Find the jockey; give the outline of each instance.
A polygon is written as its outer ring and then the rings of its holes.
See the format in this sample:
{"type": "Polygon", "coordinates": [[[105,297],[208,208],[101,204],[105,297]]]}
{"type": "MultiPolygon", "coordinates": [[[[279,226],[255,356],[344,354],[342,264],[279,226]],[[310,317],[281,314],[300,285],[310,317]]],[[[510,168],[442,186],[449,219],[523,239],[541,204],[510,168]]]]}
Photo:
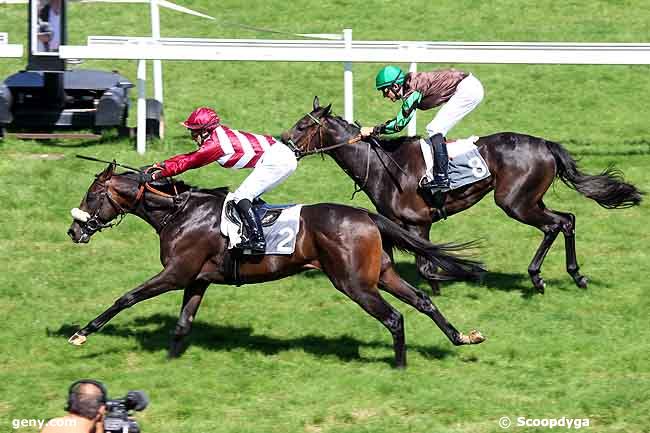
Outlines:
{"type": "Polygon", "coordinates": [[[252,206],[253,200],[278,185],[294,172],[297,166],[297,160],[293,152],[283,143],[268,135],[260,135],[231,129],[220,123],[220,118],[212,108],[202,107],[193,111],[182,125],[190,131],[192,138],[199,147],[196,151],[171,157],[160,164],[155,164],[150,180],[156,180],[164,177],[173,176],[188,170],[201,167],[215,161],[225,168],[254,168],[251,173],[233,193],[235,206],[241,216],[249,234],[249,245],[242,245],[246,249],[251,249],[253,253],[264,253],[266,245],[261,223],[252,206]]]}
{"type": "Polygon", "coordinates": [[[401,109],[395,118],[374,127],[361,127],[361,136],[398,133],[409,123],[416,109],[427,110],[445,104],[426,127],[428,136],[426,140],[431,146],[434,158],[433,180],[424,182],[420,186],[437,191],[445,191],[449,189],[448,166],[448,156],[444,138],[449,130],[476,107],[483,100],[484,92],[483,87],[479,80],[470,73],[452,69],[440,70],[429,72],[414,72],[406,74],[399,68],[391,65],[381,69],[376,76],[376,89],[382,92],[384,97],[396,102],[399,98],[402,102],[401,109]]]}

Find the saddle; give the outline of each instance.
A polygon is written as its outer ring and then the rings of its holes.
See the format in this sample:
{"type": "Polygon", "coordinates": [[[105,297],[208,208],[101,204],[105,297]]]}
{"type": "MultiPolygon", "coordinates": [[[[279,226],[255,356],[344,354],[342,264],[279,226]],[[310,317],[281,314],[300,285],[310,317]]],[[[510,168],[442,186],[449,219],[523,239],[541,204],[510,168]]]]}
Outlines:
{"type": "MultiPolygon", "coordinates": [[[[270,205],[260,199],[256,199],[253,203],[253,209],[259,217],[262,223],[266,244],[265,256],[274,254],[287,255],[293,254],[297,235],[299,230],[301,205],[290,204],[278,205],[270,205]]],[[[228,249],[238,250],[244,255],[249,255],[247,251],[240,248],[241,243],[246,243],[248,234],[245,229],[241,218],[232,201],[232,193],[229,193],[224,202],[220,227],[222,234],[228,238],[229,242],[228,249]]]]}
{"type": "MultiPolygon", "coordinates": [[[[486,163],[475,144],[479,137],[472,136],[468,138],[449,141],[445,142],[449,156],[448,174],[450,181],[450,190],[454,190],[474,183],[489,177],[491,174],[486,163]]],[[[437,210],[440,218],[445,219],[447,215],[444,208],[444,204],[446,197],[446,193],[440,193],[432,194],[428,191],[420,189],[421,193],[429,205],[437,210]]],[[[422,153],[426,167],[426,172],[420,181],[420,184],[432,169],[433,165],[433,156],[431,152],[431,146],[421,138],[420,143],[422,153]]]]}
{"type": "Polygon", "coordinates": [[[292,204],[288,204],[270,205],[260,198],[256,198],[252,203],[254,211],[258,216],[261,222],[263,227],[268,227],[273,225],[281,215],[282,211],[294,205],[292,204]]]}

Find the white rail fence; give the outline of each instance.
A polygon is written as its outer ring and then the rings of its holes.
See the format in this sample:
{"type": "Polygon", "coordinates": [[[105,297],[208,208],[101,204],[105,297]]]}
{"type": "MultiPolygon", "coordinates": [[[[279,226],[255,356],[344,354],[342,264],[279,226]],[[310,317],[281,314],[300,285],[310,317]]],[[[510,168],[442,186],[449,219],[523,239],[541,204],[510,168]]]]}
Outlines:
{"type": "Polygon", "coordinates": [[[18,44],[9,44],[8,42],[9,40],[7,32],[0,32],[0,58],[19,58],[23,56],[23,46],[18,44]]]}
{"type": "MultiPolygon", "coordinates": [[[[344,115],[347,121],[353,121],[353,85],[352,62],[410,63],[409,71],[417,71],[417,63],[549,64],[612,65],[650,65],[650,44],[606,43],[526,43],[522,42],[500,43],[467,43],[411,41],[352,41],[352,31],[346,28],[338,40],[298,40],[150,38],[104,36],[90,36],[86,46],[60,46],[61,58],[89,59],[138,60],[138,84],[139,88],[138,125],[145,125],[144,98],[145,60],[239,61],[343,62],[344,72],[344,115]]],[[[144,153],[146,144],[143,130],[142,135],[138,134],[137,152],[144,153]]],[[[408,134],[415,135],[415,117],[408,126],[408,134]]],[[[156,82],[154,87],[162,99],[162,83],[156,82]]]]}

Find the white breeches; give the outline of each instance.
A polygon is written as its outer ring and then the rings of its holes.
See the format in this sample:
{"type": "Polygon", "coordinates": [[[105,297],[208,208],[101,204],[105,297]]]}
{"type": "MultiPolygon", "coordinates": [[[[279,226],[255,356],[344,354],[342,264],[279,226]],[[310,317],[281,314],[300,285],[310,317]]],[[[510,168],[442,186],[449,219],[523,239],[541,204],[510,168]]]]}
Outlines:
{"type": "Polygon", "coordinates": [[[235,204],[244,198],[252,201],[264,193],[271,190],[282,182],[296,170],[297,166],[297,160],[293,152],[283,142],[277,142],[270,147],[259,160],[251,173],[233,193],[235,204]]]}
{"type": "Polygon", "coordinates": [[[433,120],[425,127],[429,137],[439,133],[445,137],[450,130],[464,117],[472,111],[482,100],[484,96],[484,90],[480,81],[474,76],[470,74],[458,84],[455,94],[442,106],[436,114],[433,120]]]}

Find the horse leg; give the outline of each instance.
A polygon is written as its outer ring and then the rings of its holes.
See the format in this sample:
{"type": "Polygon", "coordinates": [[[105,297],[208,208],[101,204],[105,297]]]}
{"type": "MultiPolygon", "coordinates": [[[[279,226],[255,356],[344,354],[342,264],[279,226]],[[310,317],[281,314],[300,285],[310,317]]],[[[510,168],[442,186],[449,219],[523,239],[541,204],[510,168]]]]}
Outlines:
{"type": "Polygon", "coordinates": [[[346,286],[345,288],[341,287],[336,288],[348,296],[369,314],[380,322],[388,329],[392,336],[395,362],[395,367],[400,368],[405,368],[407,363],[403,315],[381,297],[376,287],[364,287],[346,286]]]}
{"type": "Polygon", "coordinates": [[[544,293],[545,283],[541,275],[541,267],[546,256],[557,236],[561,230],[564,218],[546,208],[544,204],[541,200],[533,204],[519,197],[502,196],[495,193],[495,202],[511,217],[519,221],[537,228],[544,233],[544,237],[533,258],[528,268],[528,272],[534,287],[540,293],[544,293]]]}
{"type": "Polygon", "coordinates": [[[546,256],[557,236],[559,232],[559,228],[552,226],[548,229],[544,228],[539,229],[544,233],[544,237],[533,258],[528,268],[528,272],[534,287],[539,293],[543,294],[545,290],[545,283],[541,275],[541,267],[546,256]]]}
{"type": "Polygon", "coordinates": [[[449,322],[426,294],[411,285],[400,277],[395,270],[389,261],[381,272],[379,287],[431,318],[440,329],[454,345],[478,344],[486,340],[478,330],[472,330],[468,336],[460,332],[449,322]]]}
{"type": "Polygon", "coordinates": [[[173,334],[168,354],[168,358],[176,358],[180,356],[184,350],[184,339],[190,333],[192,325],[201,302],[209,283],[201,281],[196,281],[185,289],[179,318],[173,334]]]}
{"type": "Polygon", "coordinates": [[[175,289],[182,285],[178,283],[176,274],[171,270],[175,266],[168,266],[161,272],[146,282],[128,292],[116,300],[114,304],[90,322],[83,328],[70,337],[68,341],[74,345],[81,345],[86,342],[87,336],[92,333],[96,332],[121,311],[134,305],[142,301],[175,289]]]}
{"type": "MultiPolygon", "coordinates": [[[[436,266],[424,257],[416,255],[416,265],[419,275],[427,281],[431,289],[433,297],[441,294],[440,289],[439,282],[431,276],[438,270],[436,266]]],[[[423,225],[410,225],[405,227],[409,232],[413,233],[423,239],[429,241],[430,237],[429,236],[431,225],[430,223],[423,225]]]]}
{"type": "MultiPolygon", "coordinates": [[[[372,268],[364,263],[348,263],[352,266],[341,266],[345,261],[329,261],[322,260],[323,270],[328,276],[333,285],[341,292],[346,295],[361,307],[365,311],[384,325],[392,335],[395,360],[395,367],[400,368],[406,367],[406,351],[403,315],[382,298],[377,288],[377,277],[379,273],[379,268],[372,272],[372,268]],[[370,275],[376,274],[374,278],[370,275]]],[[[366,254],[361,260],[369,259],[371,254],[366,254]]],[[[379,259],[376,264],[379,265],[379,259]]]]}
{"type": "Polygon", "coordinates": [[[575,236],[575,216],[574,214],[562,212],[554,210],[553,212],[565,218],[565,221],[562,225],[561,229],[564,235],[565,241],[566,265],[567,271],[574,281],[577,286],[581,288],[586,288],[588,283],[587,278],[581,275],[579,271],[579,266],[576,255],[575,236]]]}

